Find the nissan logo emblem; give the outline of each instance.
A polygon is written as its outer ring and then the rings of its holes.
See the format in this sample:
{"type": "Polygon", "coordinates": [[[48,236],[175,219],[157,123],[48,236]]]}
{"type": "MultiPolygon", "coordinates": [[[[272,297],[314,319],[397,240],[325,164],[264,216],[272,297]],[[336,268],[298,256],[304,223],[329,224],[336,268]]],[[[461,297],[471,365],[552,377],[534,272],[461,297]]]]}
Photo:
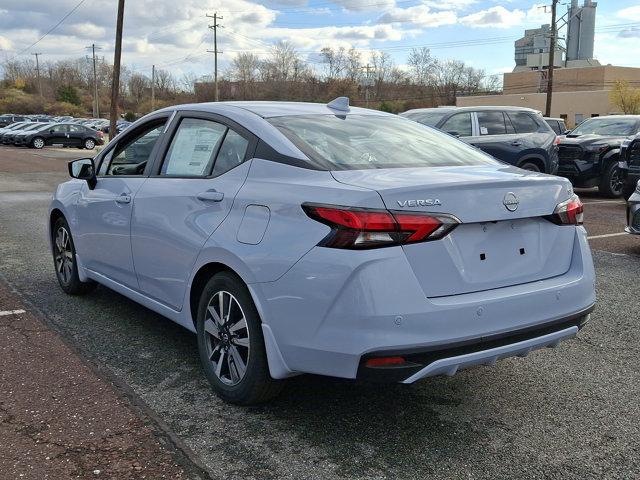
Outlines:
{"type": "Polygon", "coordinates": [[[508,211],[513,212],[517,210],[519,205],[519,201],[515,194],[511,192],[510,192],[505,195],[505,196],[503,200],[504,205],[508,211]]]}

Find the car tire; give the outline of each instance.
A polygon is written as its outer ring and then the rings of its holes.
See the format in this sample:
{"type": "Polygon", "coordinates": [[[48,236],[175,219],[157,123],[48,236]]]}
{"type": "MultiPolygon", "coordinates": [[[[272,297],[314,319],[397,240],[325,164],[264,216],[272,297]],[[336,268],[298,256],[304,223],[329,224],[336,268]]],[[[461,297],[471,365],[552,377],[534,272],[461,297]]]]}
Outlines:
{"type": "Polygon", "coordinates": [[[226,402],[239,405],[251,405],[263,403],[277,396],[283,387],[284,381],[271,379],[269,371],[260,318],[247,287],[239,277],[229,272],[222,272],[213,276],[205,286],[200,297],[197,314],[197,334],[199,355],[206,376],[216,394],[226,402]]]}
{"type": "Polygon", "coordinates": [[[539,167],[536,163],[529,161],[524,161],[523,163],[519,165],[519,168],[529,171],[540,173],[541,171],[539,167]]]}
{"type": "Polygon", "coordinates": [[[79,277],[77,265],[75,246],[73,240],[67,221],[62,216],[54,224],[52,231],[53,257],[56,274],[60,286],[64,292],[70,295],[79,295],[87,293],[96,287],[96,282],[82,282],[79,277]]]}
{"type": "Polygon", "coordinates": [[[45,140],[41,137],[37,137],[32,140],[30,145],[31,147],[36,149],[40,149],[44,148],[45,144],[45,140]]]}
{"type": "Polygon", "coordinates": [[[96,142],[92,139],[88,138],[90,139],[85,139],[84,144],[84,148],[88,150],[92,150],[95,148],[96,144],[96,142]]]}
{"type": "Polygon", "coordinates": [[[601,178],[599,186],[599,192],[603,195],[610,198],[617,198],[623,196],[624,186],[624,180],[621,176],[621,172],[618,166],[618,162],[614,160],[608,164],[601,178]]]}

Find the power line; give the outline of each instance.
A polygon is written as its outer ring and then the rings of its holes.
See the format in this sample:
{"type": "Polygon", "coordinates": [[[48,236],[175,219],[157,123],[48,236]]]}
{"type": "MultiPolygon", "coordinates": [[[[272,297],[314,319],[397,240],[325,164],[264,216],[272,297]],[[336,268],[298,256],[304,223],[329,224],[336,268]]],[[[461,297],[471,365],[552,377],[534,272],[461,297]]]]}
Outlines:
{"type": "Polygon", "coordinates": [[[57,28],[69,17],[81,6],[85,3],[86,0],[82,0],[65,15],[52,27],[40,37],[40,38],[30,45],[17,53],[16,57],[17,56],[21,55],[36,45],[57,28]]]}

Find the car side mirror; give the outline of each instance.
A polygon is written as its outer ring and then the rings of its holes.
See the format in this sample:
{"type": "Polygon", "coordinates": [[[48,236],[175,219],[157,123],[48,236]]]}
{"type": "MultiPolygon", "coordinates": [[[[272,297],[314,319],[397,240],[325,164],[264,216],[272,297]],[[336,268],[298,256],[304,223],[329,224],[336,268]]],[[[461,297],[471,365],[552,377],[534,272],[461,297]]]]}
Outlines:
{"type": "Polygon", "coordinates": [[[453,137],[459,138],[460,136],[459,132],[455,131],[448,131],[447,133],[450,135],[455,136],[453,137]]]}
{"type": "Polygon", "coordinates": [[[93,159],[87,158],[68,162],[69,175],[73,178],[86,181],[90,189],[94,189],[96,185],[97,181],[93,159]]]}
{"type": "Polygon", "coordinates": [[[50,129],[49,132],[49,134],[54,134],[55,133],[54,129],[50,129]]]}
{"type": "Polygon", "coordinates": [[[563,135],[567,135],[572,132],[571,131],[571,130],[565,130],[563,133],[563,135]]]}

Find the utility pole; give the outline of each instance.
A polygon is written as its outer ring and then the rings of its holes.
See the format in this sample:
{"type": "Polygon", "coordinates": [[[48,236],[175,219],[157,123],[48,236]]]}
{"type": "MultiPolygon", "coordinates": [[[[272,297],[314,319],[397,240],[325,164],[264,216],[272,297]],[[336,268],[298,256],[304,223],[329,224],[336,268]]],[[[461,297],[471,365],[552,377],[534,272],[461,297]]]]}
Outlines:
{"type": "Polygon", "coordinates": [[[32,55],[34,55],[36,59],[36,63],[37,77],[39,93],[42,101],[44,100],[43,97],[43,93],[41,79],[39,64],[39,56],[43,54],[41,53],[32,53],[32,55]]]}
{"type": "Polygon", "coordinates": [[[371,85],[371,77],[370,72],[375,69],[369,64],[366,65],[361,68],[364,69],[366,73],[365,74],[365,79],[364,83],[365,89],[365,105],[368,109],[369,105],[369,96],[370,92],[369,88],[371,85]]]}
{"type": "Polygon", "coordinates": [[[118,0],[115,47],[112,84],[111,95],[110,124],[110,128],[109,133],[111,138],[115,137],[117,131],[116,129],[118,113],[119,90],[120,88],[119,82],[120,78],[121,56],[124,14],[125,0],[118,0]]]}
{"type": "Polygon", "coordinates": [[[96,49],[101,49],[94,44],[90,45],[92,46],[86,48],[92,50],[93,71],[94,83],[94,104],[93,109],[94,118],[100,118],[99,100],[98,83],[97,78],[96,55],[96,49]]]}
{"type": "Polygon", "coordinates": [[[151,94],[151,110],[154,111],[155,109],[155,82],[156,84],[155,77],[155,65],[153,65],[152,68],[152,73],[151,94]]]}
{"type": "Polygon", "coordinates": [[[205,15],[209,18],[213,18],[213,25],[209,25],[209,28],[213,30],[214,47],[213,51],[208,50],[209,53],[214,53],[214,97],[216,102],[220,101],[219,100],[218,77],[218,53],[224,53],[218,50],[217,45],[217,28],[222,26],[218,24],[218,20],[224,19],[223,17],[218,15],[217,12],[212,15],[205,15]]]}
{"type": "Polygon", "coordinates": [[[545,114],[547,117],[551,117],[551,112],[553,88],[554,63],[555,61],[555,51],[557,39],[557,34],[556,15],[558,0],[552,0],[552,15],[551,26],[550,47],[549,56],[548,79],[546,103],[546,110],[545,114]]]}

